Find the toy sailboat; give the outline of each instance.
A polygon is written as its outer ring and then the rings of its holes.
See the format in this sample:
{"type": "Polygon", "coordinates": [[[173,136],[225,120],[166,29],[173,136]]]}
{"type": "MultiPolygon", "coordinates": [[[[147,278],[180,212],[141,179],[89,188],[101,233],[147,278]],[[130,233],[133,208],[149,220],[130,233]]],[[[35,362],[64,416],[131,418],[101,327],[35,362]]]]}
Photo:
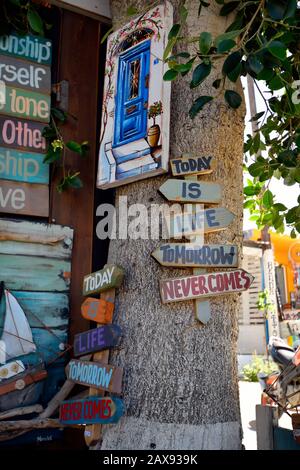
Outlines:
{"type": "Polygon", "coordinates": [[[28,385],[45,378],[47,374],[42,363],[38,368],[29,366],[25,366],[25,362],[28,357],[37,351],[33,338],[31,329],[25,313],[15,297],[4,287],[4,283],[0,282],[0,396],[5,394],[11,391],[23,389],[28,385]]]}

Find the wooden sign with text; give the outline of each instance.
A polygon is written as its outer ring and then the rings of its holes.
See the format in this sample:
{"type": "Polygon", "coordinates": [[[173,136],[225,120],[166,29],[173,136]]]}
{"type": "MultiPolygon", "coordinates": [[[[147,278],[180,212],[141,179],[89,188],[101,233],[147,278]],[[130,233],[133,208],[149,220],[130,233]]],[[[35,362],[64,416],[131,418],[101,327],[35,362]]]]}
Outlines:
{"type": "Polygon", "coordinates": [[[101,398],[92,396],[82,400],[70,400],[62,402],[60,409],[59,421],[63,424],[93,424],[95,423],[100,424],[110,424],[117,423],[124,412],[124,405],[122,400],[117,397],[105,397],[101,398]]]}
{"type": "Polygon", "coordinates": [[[42,134],[45,124],[18,119],[6,116],[0,116],[0,145],[6,147],[13,148],[29,152],[46,153],[46,141],[42,134]]]}
{"type": "Polygon", "coordinates": [[[33,36],[29,35],[24,36],[20,36],[16,34],[12,34],[8,36],[6,35],[0,35],[0,53],[5,55],[17,57],[40,64],[49,65],[51,64],[52,54],[52,44],[50,40],[42,37],[33,36]]]}
{"type": "Polygon", "coordinates": [[[215,166],[216,162],[215,158],[211,156],[203,157],[183,157],[171,159],[170,163],[173,176],[189,175],[194,174],[207,174],[212,172],[215,166]]]}
{"type": "Polygon", "coordinates": [[[123,370],[122,368],[116,367],[98,362],[80,361],[81,360],[72,359],[66,368],[67,379],[79,384],[95,388],[117,394],[121,394],[123,370]]]}
{"type": "Polygon", "coordinates": [[[42,154],[25,152],[8,148],[0,147],[0,179],[4,179],[29,183],[49,184],[49,165],[43,163],[44,155],[42,154]]]}
{"type": "Polygon", "coordinates": [[[5,103],[0,105],[0,114],[23,118],[48,123],[50,118],[50,108],[51,102],[50,95],[47,95],[28,90],[6,86],[5,89],[5,103]]]}
{"type": "Polygon", "coordinates": [[[3,55],[0,54],[0,79],[8,86],[14,86],[33,90],[42,93],[50,94],[51,86],[51,71],[50,67],[46,67],[39,64],[36,64],[12,57],[3,55]]]}
{"type": "Polygon", "coordinates": [[[107,265],[101,270],[90,274],[84,277],[83,284],[83,294],[84,296],[101,292],[109,289],[118,287],[122,284],[124,276],[124,270],[116,265],[107,265]]]}
{"type": "Polygon", "coordinates": [[[114,347],[118,345],[120,341],[122,330],[118,325],[105,325],[75,335],[74,340],[74,356],[81,356],[85,355],[89,353],[101,351],[107,349],[114,347]]]}
{"type": "Polygon", "coordinates": [[[168,179],[161,187],[160,185],[159,191],[167,200],[172,201],[178,202],[207,203],[217,203],[221,201],[221,186],[215,183],[211,183],[194,181],[189,181],[177,179],[168,179]]]}
{"type": "Polygon", "coordinates": [[[162,266],[179,267],[236,267],[238,264],[238,250],[236,245],[205,245],[197,243],[170,243],[161,245],[151,254],[162,266]]]}
{"type": "Polygon", "coordinates": [[[171,216],[170,225],[170,238],[180,238],[199,234],[216,232],[227,228],[234,219],[235,215],[225,208],[209,208],[211,209],[199,210],[194,213],[181,213],[171,216]]]}
{"type": "Polygon", "coordinates": [[[82,303],[81,308],[81,314],[85,319],[94,321],[98,323],[105,324],[112,323],[112,319],[114,310],[114,303],[107,301],[103,299],[96,299],[89,297],[82,303]]]}
{"type": "Polygon", "coordinates": [[[7,213],[22,214],[47,217],[49,213],[49,187],[46,185],[21,183],[13,181],[1,180],[0,183],[0,212],[7,213]]]}
{"type": "Polygon", "coordinates": [[[160,290],[162,303],[166,303],[194,299],[244,291],[250,287],[254,279],[252,275],[242,269],[237,269],[237,270],[196,275],[183,277],[175,279],[160,280],[160,290]]]}

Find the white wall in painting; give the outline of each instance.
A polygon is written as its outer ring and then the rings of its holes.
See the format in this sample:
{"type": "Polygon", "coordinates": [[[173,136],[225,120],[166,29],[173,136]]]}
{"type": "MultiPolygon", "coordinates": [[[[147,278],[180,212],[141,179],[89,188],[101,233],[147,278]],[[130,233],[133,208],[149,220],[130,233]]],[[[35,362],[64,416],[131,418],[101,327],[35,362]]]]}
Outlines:
{"type": "Polygon", "coordinates": [[[108,187],[117,186],[163,173],[168,170],[169,148],[170,92],[170,82],[163,82],[163,75],[167,69],[167,65],[162,60],[167,38],[173,22],[173,11],[171,3],[167,2],[154,8],[145,14],[132,20],[122,28],[109,36],[108,40],[100,138],[100,143],[97,186],[104,189],[108,187]]]}

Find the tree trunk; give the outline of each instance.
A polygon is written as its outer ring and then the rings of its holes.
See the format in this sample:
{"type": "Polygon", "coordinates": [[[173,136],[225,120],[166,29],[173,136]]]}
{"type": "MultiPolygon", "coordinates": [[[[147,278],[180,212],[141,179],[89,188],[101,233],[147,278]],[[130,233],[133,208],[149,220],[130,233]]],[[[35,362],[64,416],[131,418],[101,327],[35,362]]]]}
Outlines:
{"type": "MultiPolygon", "coordinates": [[[[183,270],[162,268],[149,255],[160,243],[156,240],[130,240],[112,240],[110,244],[109,262],[121,265],[126,271],[126,278],[123,286],[117,290],[115,322],[123,328],[124,336],[121,348],[111,354],[110,363],[124,368],[123,392],[126,414],[117,425],[104,427],[102,449],[241,449],[241,438],[236,347],[238,331],[239,294],[211,298],[211,319],[205,327],[194,318],[194,303],[191,301],[162,305],[159,293],[159,279],[176,277],[193,272],[188,269],[183,270]]],[[[219,207],[226,207],[236,215],[234,222],[225,230],[205,237],[206,243],[235,243],[241,250],[242,238],[242,162],[243,148],[244,106],[237,110],[229,109],[222,96],[206,106],[204,111],[192,121],[187,113],[194,99],[203,94],[217,94],[211,85],[214,80],[221,77],[220,69],[216,68],[206,84],[195,90],[190,90],[187,77],[181,78],[172,83],[170,159],[186,153],[216,156],[217,167],[212,174],[201,178],[205,181],[218,181],[223,187],[223,200],[219,207]]],[[[229,20],[218,15],[220,7],[214,1],[209,8],[202,8],[201,15],[198,19],[199,0],[188,0],[186,4],[189,11],[185,33],[190,36],[197,36],[203,31],[210,31],[214,37],[224,32],[229,20]]],[[[135,203],[151,204],[164,202],[156,191],[168,176],[162,176],[119,187],[116,192],[116,207],[120,196],[128,196],[128,205],[135,203]]],[[[111,0],[114,26],[118,27],[127,22],[126,11],[129,5],[134,4],[140,12],[154,3],[149,1],[111,0]]],[[[174,0],[174,23],[178,18],[178,8],[181,2],[174,0]]]]}

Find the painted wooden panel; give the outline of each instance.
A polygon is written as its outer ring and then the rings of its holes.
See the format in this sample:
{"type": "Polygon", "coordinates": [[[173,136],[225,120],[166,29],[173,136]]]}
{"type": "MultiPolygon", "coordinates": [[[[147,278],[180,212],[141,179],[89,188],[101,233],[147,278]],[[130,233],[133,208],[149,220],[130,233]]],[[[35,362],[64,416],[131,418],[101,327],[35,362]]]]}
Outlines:
{"type": "Polygon", "coordinates": [[[27,90],[6,86],[5,89],[5,104],[0,105],[0,113],[6,115],[28,119],[36,121],[48,123],[50,119],[50,115],[51,99],[49,95],[42,94],[27,90]]]}
{"type": "Polygon", "coordinates": [[[48,185],[22,183],[5,180],[0,180],[0,212],[5,213],[24,214],[45,217],[49,216],[49,189],[48,185]]]}
{"type": "Polygon", "coordinates": [[[46,327],[40,328],[32,328],[33,340],[37,347],[37,355],[40,361],[44,362],[46,366],[54,361],[56,363],[65,364],[65,357],[61,354],[66,348],[68,337],[68,326],[67,324],[61,328],[49,328],[46,323],[47,329],[46,327]]]}
{"type": "Polygon", "coordinates": [[[176,243],[172,243],[168,244],[162,244],[151,254],[162,266],[203,267],[236,267],[238,263],[238,250],[236,245],[204,245],[200,243],[188,243],[184,244],[176,243]]]}
{"type": "Polygon", "coordinates": [[[51,68],[38,64],[34,64],[14,57],[2,55],[0,53],[0,79],[7,85],[14,86],[22,88],[29,89],[42,93],[50,94],[51,86],[51,68]]]}
{"type": "Polygon", "coordinates": [[[26,371],[16,377],[13,377],[4,382],[0,382],[0,396],[5,395],[11,392],[25,389],[27,386],[39,381],[44,380],[47,376],[47,371],[44,369],[35,369],[35,368],[29,371],[31,372],[26,371]]]}
{"type": "Polygon", "coordinates": [[[167,200],[172,201],[180,202],[217,203],[221,201],[221,185],[214,183],[209,183],[193,181],[188,181],[177,179],[168,179],[164,184],[160,186],[159,191],[167,200]]]}
{"type": "Polygon", "coordinates": [[[9,148],[0,147],[0,178],[4,179],[29,183],[49,184],[49,165],[44,163],[43,164],[44,154],[25,152],[9,148]]]}
{"type": "Polygon", "coordinates": [[[97,186],[103,188],[118,186],[166,172],[168,168],[169,152],[170,94],[171,83],[163,80],[164,73],[167,69],[167,65],[163,58],[163,53],[168,40],[168,35],[173,23],[173,8],[170,2],[164,2],[132,20],[109,36],[108,40],[103,102],[102,107],[103,111],[102,115],[97,186]]]}
{"type": "Polygon", "coordinates": [[[39,291],[50,292],[64,292],[69,290],[70,276],[71,265],[69,261],[53,259],[46,259],[30,256],[22,256],[18,255],[14,256],[0,254],[1,278],[5,283],[8,289],[13,290],[39,291]]]}
{"type": "Polygon", "coordinates": [[[81,304],[81,313],[83,317],[88,320],[103,324],[112,323],[113,314],[114,310],[114,302],[109,302],[103,299],[88,298],[81,304]]]}
{"type": "Polygon", "coordinates": [[[50,65],[52,57],[52,44],[50,40],[42,37],[33,36],[29,35],[24,36],[20,36],[16,34],[12,34],[8,36],[0,36],[0,53],[11,56],[19,57],[39,64],[43,64],[50,65]]]}
{"type": "Polygon", "coordinates": [[[124,270],[120,267],[113,265],[107,265],[101,270],[90,274],[84,277],[83,284],[83,295],[88,295],[97,293],[116,287],[118,287],[122,284],[124,276],[124,270]]]}
{"type": "Polygon", "coordinates": [[[82,356],[92,352],[96,352],[100,351],[114,347],[118,345],[120,341],[122,331],[119,325],[105,325],[75,335],[74,342],[74,356],[82,356]]]}
{"type": "Polygon", "coordinates": [[[187,175],[196,174],[207,174],[212,172],[216,165],[216,161],[214,157],[210,156],[199,156],[197,157],[183,157],[171,159],[170,163],[173,176],[187,175]]]}
{"type": "Polygon", "coordinates": [[[45,124],[37,122],[33,122],[6,116],[0,116],[0,145],[5,147],[14,148],[21,150],[30,152],[45,153],[47,148],[46,141],[42,134],[45,124]]]}
{"type": "Polygon", "coordinates": [[[117,423],[124,412],[124,408],[123,401],[116,397],[106,397],[102,398],[94,397],[90,397],[83,400],[71,400],[63,402],[60,407],[60,414],[59,419],[62,424],[91,424],[95,423],[102,424],[110,424],[117,423]]]}
{"type": "Polygon", "coordinates": [[[249,288],[253,281],[254,277],[242,269],[237,270],[182,277],[175,279],[160,280],[160,289],[162,302],[166,303],[213,296],[237,292],[241,292],[249,288]]]}
{"type": "Polygon", "coordinates": [[[69,363],[66,369],[67,377],[76,383],[111,392],[112,393],[121,394],[122,388],[122,384],[123,368],[116,367],[98,362],[81,361],[73,359],[69,363]]]}
{"type": "Polygon", "coordinates": [[[225,208],[212,208],[208,209],[202,210],[194,214],[185,213],[187,214],[180,213],[180,214],[171,216],[170,223],[170,238],[182,238],[183,235],[187,237],[192,235],[215,232],[222,230],[228,227],[235,217],[234,214],[225,208]]]}

